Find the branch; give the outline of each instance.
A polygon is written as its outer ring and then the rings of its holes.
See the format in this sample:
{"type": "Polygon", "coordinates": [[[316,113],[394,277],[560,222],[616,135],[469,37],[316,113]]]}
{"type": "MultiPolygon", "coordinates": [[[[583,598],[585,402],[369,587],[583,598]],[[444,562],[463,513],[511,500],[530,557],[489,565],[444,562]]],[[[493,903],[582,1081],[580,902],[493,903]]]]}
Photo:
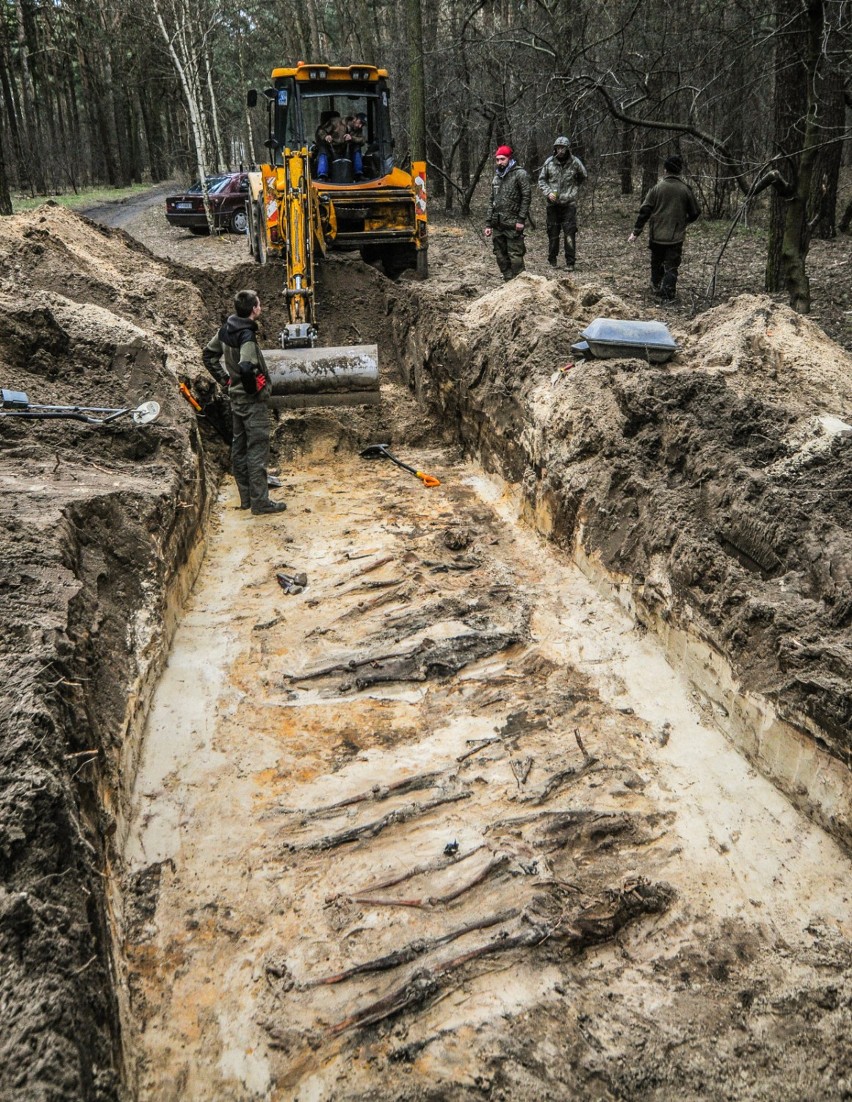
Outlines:
{"type": "Polygon", "coordinates": [[[609,92],[597,81],[593,86],[604,100],[611,115],[622,122],[635,127],[669,131],[688,134],[712,149],[735,171],[735,179],[742,192],[747,192],[744,167],[732,154],[724,142],[690,124],[668,120],[660,121],[635,117],[618,108],[609,92]]]}

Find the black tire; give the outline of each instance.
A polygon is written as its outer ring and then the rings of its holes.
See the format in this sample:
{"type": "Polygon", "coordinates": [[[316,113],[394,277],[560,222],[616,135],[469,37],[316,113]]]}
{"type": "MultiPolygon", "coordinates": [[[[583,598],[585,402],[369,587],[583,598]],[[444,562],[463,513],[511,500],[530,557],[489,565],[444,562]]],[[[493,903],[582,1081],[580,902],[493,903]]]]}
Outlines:
{"type": "Polygon", "coordinates": [[[248,217],[246,209],[234,211],[230,218],[229,225],[230,232],[240,235],[246,234],[248,230],[248,217]]]}
{"type": "Polygon", "coordinates": [[[398,244],[384,247],[381,252],[382,261],[385,273],[389,278],[397,280],[404,271],[417,268],[417,258],[414,244],[398,244]]]}
{"type": "Polygon", "coordinates": [[[416,258],[416,275],[419,280],[423,280],[427,279],[429,274],[428,263],[428,246],[425,246],[417,251],[416,258]]]}
{"type": "Polygon", "coordinates": [[[247,244],[249,253],[253,259],[257,260],[257,231],[255,207],[247,204],[246,208],[248,225],[247,236],[247,244]]]}
{"type": "Polygon", "coordinates": [[[258,202],[256,210],[257,212],[256,230],[257,234],[257,249],[256,258],[258,263],[262,266],[266,266],[268,262],[267,233],[265,212],[262,203],[258,202]]]}

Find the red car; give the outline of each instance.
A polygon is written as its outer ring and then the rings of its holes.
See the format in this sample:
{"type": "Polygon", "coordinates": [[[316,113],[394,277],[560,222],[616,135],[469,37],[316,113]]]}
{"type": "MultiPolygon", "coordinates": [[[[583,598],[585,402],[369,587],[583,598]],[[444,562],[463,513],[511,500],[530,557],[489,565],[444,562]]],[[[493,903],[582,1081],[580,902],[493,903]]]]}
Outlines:
{"type": "MultiPolygon", "coordinates": [[[[245,234],[247,230],[246,199],[249,191],[248,174],[243,171],[207,177],[207,185],[211,209],[217,230],[245,234]]],[[[183,193],[166,198],[166,220],[173,226],[188,228],[192,234],[207,234],[209,230],[203,202],[201,183],[197,181],[183,193]]]]}

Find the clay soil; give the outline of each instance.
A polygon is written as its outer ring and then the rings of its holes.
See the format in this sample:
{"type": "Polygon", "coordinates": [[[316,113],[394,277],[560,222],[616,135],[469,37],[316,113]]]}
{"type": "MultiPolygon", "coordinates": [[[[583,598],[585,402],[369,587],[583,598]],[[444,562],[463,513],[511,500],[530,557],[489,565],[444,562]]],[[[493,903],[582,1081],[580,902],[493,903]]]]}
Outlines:
{"type": "Polygon", "coordinates": [[[813,246],[815,321],[760,294],[758,235],[746,229],[728,249],[714,306],[706,302],[707,273],[724,235],[711,225],[693,228],[679,303],[663,312],[645,294],[645,249],[627,249],[633,207],[599,187],[585,212],[578,271],[571,277],[544,264],[542,229],[532,235],[529,274],[505,287],[472,225],[435,218],[429,280],[396,282],[352,258],[332,258],[321,270],[320,301],[324,343],[378,342],[386,381],[379,408],[283,415],[274,445],[290,508],[284,522],[247,524],[232,508],[221,403],[200,370],[199,349],[240,285],[260,288],[269,344],[283,319],[275,270],[250,266],[242,237],[194,238],[168,227],[152,206],[113,231],[52,206],[0,221],[0,366],[3,384],[43,403],[125,406],[156,398],[163,414],[153,426],[0,419],[0,583],[4,596],[0,685],[0,1097],[6,1100],[155,1098],[839,1099],[852,1097],[850,899],[852,674],[850,273],[848,239],[813,246]],[[668,366],[631,359],[575,363],[568,347],[595,316],[665,318],[681,348],[668,366]],[[433,495],[389,466],[365,473],[358,449],[381,438],[436,468],[445,484],[433,495]],[[304,594],[282,595],[274,571],[300,565],[311,577],[304,594]],[[200,420],[177,393],[185,378],[207,409],[200,420]],[[680,657],[680,682],[652,638],[680,657]],[[358,965],[340,984],[317,984],[358,965]]]}

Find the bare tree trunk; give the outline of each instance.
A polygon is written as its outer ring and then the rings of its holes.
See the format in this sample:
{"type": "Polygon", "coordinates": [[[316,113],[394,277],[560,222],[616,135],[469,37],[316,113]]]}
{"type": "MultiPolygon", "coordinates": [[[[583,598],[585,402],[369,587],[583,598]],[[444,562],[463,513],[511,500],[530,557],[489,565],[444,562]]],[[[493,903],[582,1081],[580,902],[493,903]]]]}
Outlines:
{"type": "Polygon", "coordinates": [[[810,287],[805,265],[810,241],[810,229],[807,218],[808,203],[820,140],[820,127],[815,89],[820,65],[824,17],[824,0],[808,0],[806,9],[801,9],[797,0],[780,0],[777,9],[778,26],[784,28],[785,34],[776,38],[776,138],[780,147],[787,152],[783,168],[790,185],[787,189],[773,194],[766,282],[768,291],[786,289],[790,306],[801,314],[810,312],[810,287]]]}
{"type": "Polygon", "coordinates": [[[836,224],[838,189],[843,146],[845,113],[842,78],[836,67],[832,66],[825,79],[818,86],[820,96],[819,113],[822,145],[818,153],[809,205],[809,220],[813,226],[813,237],[825,240],[835,238],[837,231],[836,224]]]}
{"type": "Polygon", "coordinates": [[[633,193],[633,150],[634,132],[632,127],[623,123],[621,133],[621,148],[620,169],[621,195],[629,195],[633,193]]]}
{"type": "Polygon", "coordinates": [[[36,194],[44,194],[46,189],[42,158],[43,154],[41,130],[35,110],[36,96],[30,64],[30,52],[26,34],[24,9],[22,0],[15,0],[15,9],[17,20],[17,34],[18,60],[21,74],[23,111],[27,131],[26,140],[28,156],[25,162],[28,166],[28,175],[36,194]]]}
{"type": "MultiPolygon", "coordinates": [[[[208,224],[211,234],[215,228],[213,217],[211,212],[207,187],[207,176],[208,154],[205,129],[201,112],[201,105],[193,89],[197,86],[197,72],[194,78],[191,70],[192,58],[186,55],[187,47],[185,28],[177,27],[175,35],[170,35],[163,18],[159,5],[159,0],[151,0],[156,20],[165,41],[183,91],[189,116],[196,156],[196,162],[208,224]],[[183,47],[184,56],[180,57],[175,45],[176,38],[180,41],[183,47]]],[[[176,13],[176,17],[180,18],[180,13],[176,13]]]]}
{"type": "Polygon", "coordinates": [[[212,128],[215,153],[215,166],[217,171],[225,170],[226,164],[225,151],[220,128],[216,96],[213,83],[208,42],[204,43],[204,61],[210,106],[212,128]]]}
{"type": "Polygon", "coordinates": [[[5,135],[2,125],[0,127],[0,216],[7,216],[12,214],[12,206],[10,190],[3,151],[6,146],[5,135]]]}
{"type": "Polygon", "coordinates": [[[423,36],[421,4],[420,0],[406,0],[406,23],[408,39],[409,70],[410,76],[409,88],[410,102],[409,107],[411,156],[412,160],[426,160],[425,72],[423,50],[423,36]]]}
{"type": "Polygon", "coordinates": [[[310,41],[312,56],[310,60],[318,62],[325,60],[324,55],[323,43],[320,36],[320,30],[318,14],[316,4],[316,0],[306,0],[306,6],[308,15],[310,32],[310,41]]]}

